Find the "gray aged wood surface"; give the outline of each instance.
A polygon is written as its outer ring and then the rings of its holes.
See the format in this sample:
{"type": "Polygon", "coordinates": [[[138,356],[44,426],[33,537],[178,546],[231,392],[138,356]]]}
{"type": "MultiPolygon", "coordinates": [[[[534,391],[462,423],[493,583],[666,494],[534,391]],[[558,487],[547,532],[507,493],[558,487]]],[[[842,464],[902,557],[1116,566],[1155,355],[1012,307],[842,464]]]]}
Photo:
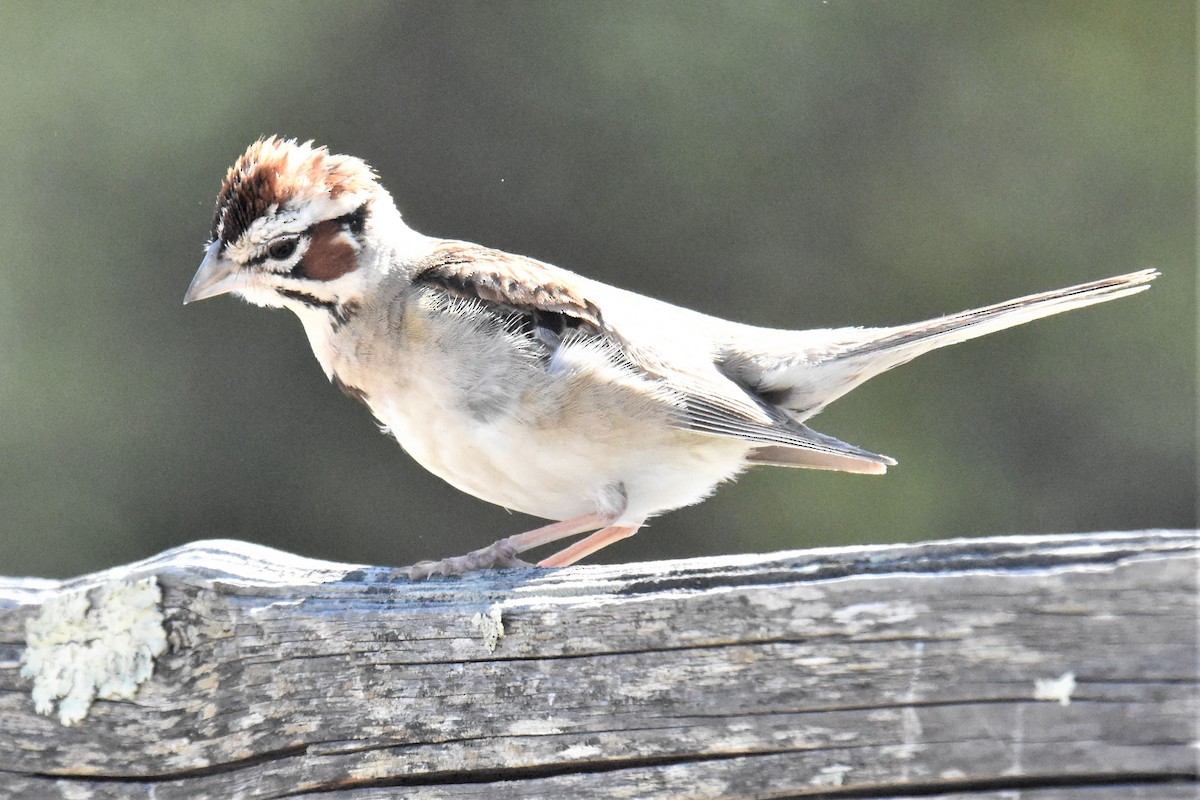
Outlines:
{"type": "Polygon", "coordinates": [[[1064,800],[1196,798],[1197,793],[1197,569],[1200,540],[1195,532],[1139,532],[966,540],[582,568],[502,572],[414,584],[386,569],[317,562],[238,542],[201,542],[138,563],[69,581],[0,578],[0,797],[42,798],[355,798],[880,798],[937,797],[943,800],[1064,800]],[[20,674],[28,627],[70,592],[98,607],[105,586],[155,576],[168,645],[132,699],[97,700],[76,725],[34,712],[31,678],[20,674]],[[505,633],[489,652],[486,628],[498,615],[505,633]]]}

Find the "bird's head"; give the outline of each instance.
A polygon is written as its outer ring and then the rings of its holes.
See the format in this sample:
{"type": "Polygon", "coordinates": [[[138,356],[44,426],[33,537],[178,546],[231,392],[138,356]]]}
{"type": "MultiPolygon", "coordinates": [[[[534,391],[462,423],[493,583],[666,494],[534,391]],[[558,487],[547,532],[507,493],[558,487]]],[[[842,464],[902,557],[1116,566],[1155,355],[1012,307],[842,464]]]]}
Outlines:
{"type": "Polygon", "coordinates": [[[336,312],[342,305],[355,300],[384,267],[387,255],[380,246],[380,228],[404,228],[390,196],[366,163],[354,157],[330,154],[326,148],[270,136],[253,143],[228,171],[218,195],[211,237],[202,263],[184,297],[184,304],[232,292],[259,306],[288,307],[302,314],[306,308],[336,312]]]}

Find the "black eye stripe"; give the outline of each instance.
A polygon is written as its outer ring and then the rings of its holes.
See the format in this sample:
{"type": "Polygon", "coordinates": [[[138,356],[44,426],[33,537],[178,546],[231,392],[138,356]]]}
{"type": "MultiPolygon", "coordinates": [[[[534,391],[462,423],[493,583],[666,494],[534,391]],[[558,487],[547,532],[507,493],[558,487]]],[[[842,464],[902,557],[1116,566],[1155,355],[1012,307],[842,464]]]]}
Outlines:
{"type": "Polygon", "coordinates": [[[368,211],[369,201],[363,203],[353,211],[336,219],[337,223],[345,228],[356,237],[364,232],[368,211]]]}
{"type": "MultiPolygon", "coordinates": [[[[245,262],[245,266],[259,266],[265,263],[268,259],[283,260],[291,257],[300,243],[301,239],[311,238],[314,229],[323,223],[317,222],[301,233],[281,235],[267,243],[263,251],[257,253],[245,262]],[[278,244],[282,244],[285,240],[290,240],[292,244],[292,250],[285,255],[272,254],[271,250],[278,244]]],[[[357,238],[364,231],[368,214],[369,201],[363,203],[353,211],[334,219],[335,224],[349,232],[357,238]]]]}

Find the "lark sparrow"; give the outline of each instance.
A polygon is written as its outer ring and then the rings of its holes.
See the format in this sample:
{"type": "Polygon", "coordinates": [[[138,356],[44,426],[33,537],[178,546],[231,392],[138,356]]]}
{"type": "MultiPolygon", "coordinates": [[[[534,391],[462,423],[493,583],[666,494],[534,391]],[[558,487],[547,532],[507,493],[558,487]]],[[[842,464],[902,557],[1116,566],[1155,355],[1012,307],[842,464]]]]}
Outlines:
{"type": "Polygon", "coordinates": [[[896,461],[814,431],[804,422],[860,383],[925,352],[1057,313],[1141,292],[1158,273],[1149,269],[909,325],[796,331],[759,328],[712,317],[600,283],[538,261],[461,241],[428,237],[409,228],[372,170],[364,161],[305,143],[271,137],[252,144],[225,175],[205,256],[185,296],[184,303],[232,292],[257,305],[288,308],[300,318],[318,362],[332,381],[360,401],[419,463],[457,488],[490,502],[555,522],[463,556],[415,566],[414,577],[525,563],[515,557],[530,548],[588,531],[596,532],[539,563],[561,567],[633,534],[653,515],[701,501],[748,467],[759,464],[880,474],[896,461]]]}

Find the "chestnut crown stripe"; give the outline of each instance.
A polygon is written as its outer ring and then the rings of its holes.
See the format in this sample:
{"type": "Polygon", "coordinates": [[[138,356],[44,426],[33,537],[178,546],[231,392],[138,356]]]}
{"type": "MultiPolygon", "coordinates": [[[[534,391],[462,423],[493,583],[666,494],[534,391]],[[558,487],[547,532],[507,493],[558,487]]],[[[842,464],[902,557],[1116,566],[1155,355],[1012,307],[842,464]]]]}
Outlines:
{"type": "Polygon", "coordinates": [[[346,193],[368,192],[379,188],[377,176],[363,160],[349,156],[330,154],[326,147],[315,147],[311,141],[303,143],[271,136],[257,141],[241,156],[227,172],[218,195],[211,234],[213,239],[220,238],[226,242],[235,242],[257,218],[294,199],[299,187],[306,193],[322,194],[334,200],[346,193]]]}

